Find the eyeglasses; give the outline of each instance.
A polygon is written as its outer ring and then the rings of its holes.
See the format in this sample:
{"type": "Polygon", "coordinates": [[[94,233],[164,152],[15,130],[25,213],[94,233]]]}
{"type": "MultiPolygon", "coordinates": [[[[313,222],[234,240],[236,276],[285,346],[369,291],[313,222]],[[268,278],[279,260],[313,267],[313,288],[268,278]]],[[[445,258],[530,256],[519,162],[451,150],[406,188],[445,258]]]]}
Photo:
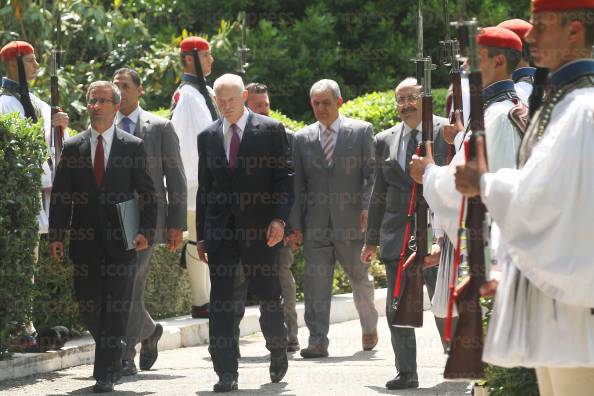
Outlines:
{"type": "Polygon", "coordinates": [[[396,100],[397,104],[402,105],[406,104],[407,102],[413,104],[417,103],[417,102],[420,97],[419,95],[408,95],[410,96],[402,97],[397,97],[396,100]]]}
{"type": "Polygon", "coordinates": [[[100,98],[97,99],[93,98],[95,99],[91,99],[86,103],[89,105],[94,105],[98,104],[102,105],[106,103],[113,103],[113,101],[112,99],[100,98]]]}

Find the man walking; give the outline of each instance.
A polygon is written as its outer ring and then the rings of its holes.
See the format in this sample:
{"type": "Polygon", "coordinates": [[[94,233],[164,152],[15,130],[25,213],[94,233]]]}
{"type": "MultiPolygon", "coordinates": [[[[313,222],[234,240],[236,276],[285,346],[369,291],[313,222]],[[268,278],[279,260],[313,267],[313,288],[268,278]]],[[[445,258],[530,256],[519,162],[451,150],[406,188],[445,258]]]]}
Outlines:
{"type": "MultiPolygon", "coordinates": [[[[157,223],[154,243],[167,243],[170,251],[175,251],[182,241],[183,232],[186,228],[186,183],[183,166],[180,155],[179,141],[170,121],[143,110],[138,104],[143,88],[139,75],[132,69],[122,68],[115,72],[112,80],[121,91],[121,104],[114,123],[122,130],[143,140],[148,162],[148,172],[151,177],[156,191],[157,207],[157,223]]],[[[154,321],[144,306],[144,291],[150,267],[150,261],[155,245],[153,244],[137,254],[137,265],[132,294],[132,303],[127,331],[127,346],[122,361],[123,375],[134,375],[137,371],[134,361],[136,343],[142,342],[139,363],[141,370],[150,370],[157,358],[158,351],[157,344],[163,332],[162,325],[154,321]]]]}

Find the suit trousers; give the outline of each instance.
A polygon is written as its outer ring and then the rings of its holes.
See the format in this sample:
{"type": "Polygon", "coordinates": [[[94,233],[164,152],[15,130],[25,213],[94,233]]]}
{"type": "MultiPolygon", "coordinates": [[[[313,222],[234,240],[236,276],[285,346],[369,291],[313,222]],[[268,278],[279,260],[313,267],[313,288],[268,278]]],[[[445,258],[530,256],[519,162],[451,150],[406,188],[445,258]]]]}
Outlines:
{"type": "Polygon", "coordinates": [[[538,382],[539,392],[541,396],[583,396],[592,395],[594,387],[594,368],[578,367],[570,368],[537,367],[536,371],[538,382]]]}
{"type": "MultiPolygon", "coordinates": [[[[284,318],[287,329],[289,343],[298,341],[298,319],[296,311],[296,287],[295,280],[291,271],[292,264],[294,263],[294,255],[289,245],[279,248],[279,278],[283,300],[284,318]]],[[[234,290],[236,291],[238,300],[245,301],[247,297],[248,287],[249,286],[241,270],[238,277],[234,290]]],[[[236,315],[236,337],[239,338],[240,334],[239,325],[245,313],[245,304],[239,306],[236,315]]]]}
{"type": "Polygon", "coordinates": [[[363,244],[363,239],[351,240],[333,240],[330,236],[317,240],[304,240],[304,257],[305,261],[304,276],[305,321],[310,333],[309,344],[328,347],[329,341],[327,337],[329,329],[329,321],[334,270],[337,259],[348,276],[353,293],[354,302],[359,315],[363,334],[370,334],[377,330],[378,313],[374,303],[374,288],[373,277],[369,275],[368,269],[360,260],[360,255],[363,244]]]}
{"type": "Polygon", "coordinates": [[[74,290],[79,304],[79,311],[83,322],[93,337],[96,344],[93,376],[98,380],[111,381],[117,381],[121,367],[121,362],[125,347],[125,339],[136,267],[136,261],[113,261],[104,256],[84,262],[75,262],[74,290]]]}
{"type": "MultiPolygon", "coordinates": [[[[386,315],[391,334],[391,341],[395,356],[395,364],[397,373],[417,375],[417,365],[416,360],[417,350],[415,332],[413,328],[396,327],[391,325],[393,294],[398,268],[398,262],[390,261],[386,263],[387,282],[386,315]]],[[[433,267],[423,271],[423,276],[430,300],[434,295],[438,267],[433,267]]],[[[442,339],[445,327],[445,319],[441,318],[435,317],[435,323],[442,339]]]]}
{"type": "MultiPolygon", "coordinates": [[[[201,306],[206,304],[209,302],[210,290],[210,278],[208,265],[199,259],[196,246],[192,244],[188,244],[186,250],[186,265],[189,276],[192,293],[192,306],[201,306]]],[[[196,210],[188,210],[187,216],[188,238],[191,241],[196,241],[197,237],[196,232],[196,210]]]]}
{"type": "Polygon", "coordinates": [[[150,262],[154,249],[154,245],[138,253],[136,258],[137,264],[137,269],[134,277],[133,284],[130,310],[126,334],[126,341],[127,347],[123,359],[130,360],[134,360],[136,352],[135,345],[154,334],[156,323],[146,309],[144,301],[144,293],[147,279],[150,267],[150,262]]]}
{"type": "MultiPolygon", "coordinates": [[[[236,331],[237,325],[236,314],[245,303],[244,299],[239,297],[234,287],[237,283],[241,264],[240,246],[237,240],[231,239],[221,241],[217,251],[208,251],[211,285],[209,323],[209,350],[215,371],[220,378],[237,378],[238,365],[237,358],[238,335],[236,331]]],[[[286,353],[287,341],[287,332],[284,322],[280,282],[278,278],[278,263],[271,267],[267,265],[257,265],[243,266],[243,272],[250,287],[259,301],[261,314],[260,325],[266,341],[266,348],[273,354],[286,353]]]]}

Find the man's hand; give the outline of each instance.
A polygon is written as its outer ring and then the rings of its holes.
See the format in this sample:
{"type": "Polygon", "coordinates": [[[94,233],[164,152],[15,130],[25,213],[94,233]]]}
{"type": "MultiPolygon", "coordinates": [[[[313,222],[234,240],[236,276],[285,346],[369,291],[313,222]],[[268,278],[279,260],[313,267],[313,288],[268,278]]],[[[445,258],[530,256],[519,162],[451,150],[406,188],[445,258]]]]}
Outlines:
{"type": "Polygon", "coordinates": [[[64,130],[66,129],[69,123],[69,115],[64,112],[60,111],[53,115],[51,119],[51,126],[54,127],[60,127],[64,130]]]}
{"type": "Polygon", "coordinates": [[[433,158],[428,151],[427,156],[423,157],[418,157],[416,154],[412,156],[412,159],[410,163],[410,175],[416,183],[421,184],[423,183],[423,177],[426,167],[430,164],[434,164],[433,158]]]}
{"type": "Polygon", "coordinates": [[[196,245],[198,254],[200,260],[205,263],[208,264],[208,256],[206,253],[206,251],[204,241],[198,241],[196,245]]]}
{"type": "Polygon", "coordinates": [[[60,241],[55,241],[49,244],[51,253],[51,257],[56,261],[62,259],[64,256],[64,246],[62,242],[60,241]]]}
{"type": "Polygon", "coordinates": [[[284,234],[284,230],[285,226],[280,220],[275,219],[270,222],[267,231],[267,245],[270,247],[274,246],[283,240],[284,234]]]}
{"type": "Polygon", "coordinates": [[[289,245],[289,246],[294,253],[298,251],[301,245],[303,240],[303,236],[300,230],[294,230],[292,233],[284,238],[284,245],[289,245]]]}
{"type": "Polygon", "coordinates": [[[168,230],[167,236],[168,242],[168,250],[171,252],[175,252],[180,245],[181,245],[183,238],[183,232],[181,229],[177,228],[171,228],[169,229],[168,230]]]}
{"type": "Polygon", "coordinates": [[[483,173],[487,173],[487,167],[486,158],[484,150],[484,138],[481,136],[476,139],[476,159],[469,161],[465,164],[456,167],[455,179],[456,189],[462,194],[468,197],[472,197],[480,195],[480,179],[483,173]]]}
{"type": "Polygon", "coordinates": [[[377,253],[377,246],[369,245],[365,244],[362,249],[360,258],[362,263],[368,266],[370,265],[372,261],[375,257],[377,253]]]}
{"type": "Polygon", "coordinates": [[[360,214],[360,231],[362,235],[367,231],[368,219],[368,210],[362,210],[360,214]]]}
{"type": "Polygon", "coordinates": [[[148,248],[148,241],[143,234],[138,234],[135,238],[133,242],[133,243],[135,247],[135,251],[141,251],[147,248],[148,248]]]}
{"type": "Polygon", "coordinates": [[[441,253],[441,249],[440,245],[437,243],[432,245],[430,255],[424,257],[423,264],[423,269],[427,269],[438,265],[441,253]]]}
{"type": "Polygon", "coordinates": [[[460,110],[455,110],[455,124],[445,125],[443,129],[443,137],[445,141],[449,144],[454,144],[455,139],[457,134],[464,131],[464,127],[460,110]]]}

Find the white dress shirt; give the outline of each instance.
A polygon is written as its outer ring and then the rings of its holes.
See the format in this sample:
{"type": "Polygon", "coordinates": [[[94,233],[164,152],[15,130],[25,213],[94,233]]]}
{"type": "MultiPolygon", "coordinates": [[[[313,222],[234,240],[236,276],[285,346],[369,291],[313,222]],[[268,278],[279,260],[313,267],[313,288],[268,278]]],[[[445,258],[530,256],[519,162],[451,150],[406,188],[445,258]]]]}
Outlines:
{"type": "MultiPolygon", "coordinates": [[[[113,141],[115,131],[115,127],[112,127],[105,131],[101,134],[103,138],[104,158],[104,164],[105,168],[107,167],[109,156],[113,141]]],[[[90,139],[91,147],[91,157],[93,165],[94,166],[96,148],[97,146],[99,133],[93,128],[91,128],[91,135],[90,139]]]]}
{"type": "MultiPolygon", "coordinates": [[[[400,141],[398,149],[397,158],[399,164],[404,171],[406,168],[406,163],[407,145],[411,138],[411,133],[413,129],[404,122],[403,123],[403,132],[400,141]]],[[[417,131],[417,142],[420,142],[422,137],[421,128],[422,130],[422,122],[415,128],[417,131]]]]}
{"type": "MultiPolygon", "coordinates": [[[[338,135],[342,121],[342,117],[340,114],[337,118],[330,126],[333,132],[331,136],[333,143],[334,148],[336,148],[336,143],[338,135]]],[[[324,149],[325,139],[325,133],[328,128],[325,125],[318,121],[319,135],[319,139],[322,149],[324,149]]]]}
{"type": "Polygon", "coordinates": [[[124,130],[123,118],[127,117],[131,120],[130,127],[130,133],[133,135],[139,120],[141,114],[143,110],[139,105],[136,109],[127,116],[118,111],[116,115],[115,123],[120,129],[124,130]]]}
{"type": "MultiPolygon", "coordinates": [[[[225,118],[223,118],[223,128],[224,144],[227,160],[229,160],[229,154],[231,141],[233,132],[231,128],[231,123],[225,118]]],[[[248,110],[244,106],[244,110],[243,114],[235,124],[238,128],[238,133],[240,142],[241,142],[246,125],[249,114],[248,110]]]]}

